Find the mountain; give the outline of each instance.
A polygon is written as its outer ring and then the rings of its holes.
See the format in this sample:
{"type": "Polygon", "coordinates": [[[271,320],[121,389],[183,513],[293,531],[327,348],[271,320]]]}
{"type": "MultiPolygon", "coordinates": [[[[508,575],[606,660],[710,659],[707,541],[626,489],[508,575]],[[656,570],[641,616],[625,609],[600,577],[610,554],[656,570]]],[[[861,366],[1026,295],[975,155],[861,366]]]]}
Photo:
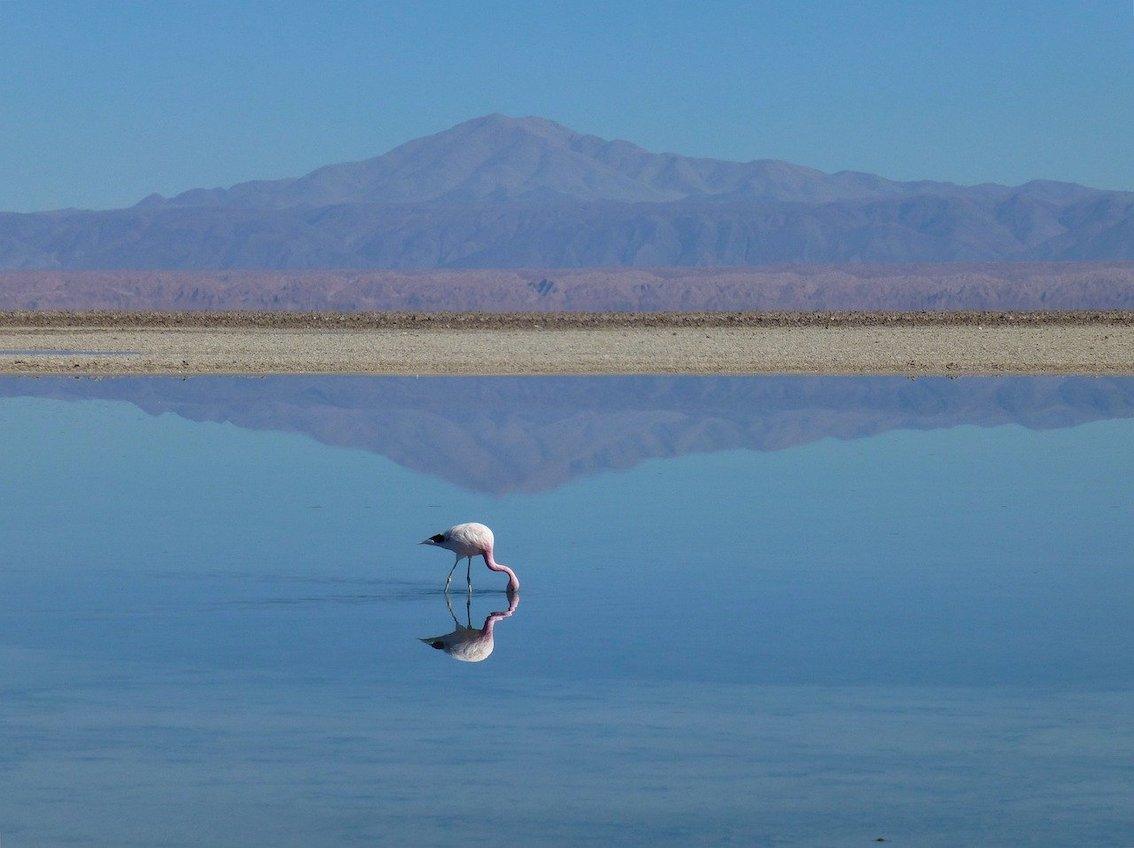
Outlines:
{"type": "Polygon", "coordinates": [[[128,402],[153,415],[172,413],[188,420],[226,422],[248,429],[297,432],[326,444],[371,451],[409,468],[444,478],[464,488],[496,494],[552,489],[588,474],[632,467],[646,460],[733,449],[780,450],[826,438],[858,439],[897,429],[929,429],[962,425],[1058,428],[1097,420],[1134,417],[1134,379],[1069,377],[934,378],[912,381],[903,377],[688,377],[398,378],[289,376],[261,378],[205,377],[188,379],[126,378],[99,380],[0,378],[0,397],[36,396],[71,400],[110,399],[128,402]]]}
{"type": "Polygon", "coordinates": [[[1036,181],[1017,187],[897,181],[858,172],[827,173],[781,161],[732,162],[653,153],[627,142],[580,134],[550,120],[489,115],[405,144],[369,160],[328,166],[298,178],[243,183],[227,188],[197,189],[167,199],[153,194],[129,209],[0,215],[0,269],[60,268],[233,269],[752,266],[786,262],[903,262],[1134,259],[1134,193],[1097,190],[1066,183],[1036,181]]]}
{"type": "MultiPolygon", "coordinates": [[[[659,203],[699,199],[784,201],[808,203],[844,200],[874,200],[929,194],[953,196],[973,190],[987,196],[1006,197],[1011,191],[995,185],[966,190],[946,183],[901,183],[850,171],[832,175],[774,159],[742,163],[652,153],[625,141],[611,141],[579,133],[545,118],[490,115],[463,123],[430,137],[414,140],[373,159],[324,167],[297,179],[241,183],[228,189],[192,190],[168,200],[155,194],[141,202],[146,207],[214,207],[262,209],[360,204],[468,203],[526,201],[533,204],[608,201],[630,203],[659,203]]],[[[1071,184],[1038,183],[1027,190],[1069,198],[1091,193],[1071,184]]]]}

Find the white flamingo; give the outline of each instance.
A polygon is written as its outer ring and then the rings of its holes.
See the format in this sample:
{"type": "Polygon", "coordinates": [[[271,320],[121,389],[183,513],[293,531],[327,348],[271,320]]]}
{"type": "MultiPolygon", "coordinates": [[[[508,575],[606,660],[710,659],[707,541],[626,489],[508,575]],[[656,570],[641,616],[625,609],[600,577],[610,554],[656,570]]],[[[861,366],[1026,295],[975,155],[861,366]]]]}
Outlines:
{"type": "Polygon", "coordinates": [[[471,559],[476,556],[483,556],[486,566],[493,571],[506,573],[509,578],[507,588],[508,594],[519,591],[520,585],[515,573],[507,566],[495,561],[493,554],[494,544],[494,536],[490,528],[480,523],[463,523],[454,526],[419,543],[442,548],[455,552],[456,559],[445,583],[445,591],[448,592],[454,572],[461,559],[468,558],[467,581],[468,591],[472,592],[471,575],[471,559]]]}
{"type": "Polygon", "coordinates": [[[443,651],[456,660],[464,662],[479,662],[485,660],[494,651],[494,629],[497,622],[510,616],[515,612],[519,602],[519,593],[510,593],[508,610],[489,613],[481,629],[472,628],[469,618],[469,605],[466,603],[467,625],[462,627],[454,613],[447,593],[446,601],[456,628],[452,633],[420,639],[435,649],[443,651]]]}

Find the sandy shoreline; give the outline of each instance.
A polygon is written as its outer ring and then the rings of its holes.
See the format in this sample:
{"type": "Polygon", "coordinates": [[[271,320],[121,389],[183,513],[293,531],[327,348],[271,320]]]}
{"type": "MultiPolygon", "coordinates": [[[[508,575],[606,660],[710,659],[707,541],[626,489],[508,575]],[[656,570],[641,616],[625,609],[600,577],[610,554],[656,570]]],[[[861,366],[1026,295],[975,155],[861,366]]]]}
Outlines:
{"type": "Polygon", "coordinates": [[[167,313],[6,314],[0,317],[0,374],[256,374],[281,373],[458,374],[813,373],[848,374],[964,374],[1039,373],[1134,374],[1134,312],[1084,313],[734,313],[722,315],[564,314],[537,315],[347,314],[302,315],[278,313],[227,314],[167,313]]]}

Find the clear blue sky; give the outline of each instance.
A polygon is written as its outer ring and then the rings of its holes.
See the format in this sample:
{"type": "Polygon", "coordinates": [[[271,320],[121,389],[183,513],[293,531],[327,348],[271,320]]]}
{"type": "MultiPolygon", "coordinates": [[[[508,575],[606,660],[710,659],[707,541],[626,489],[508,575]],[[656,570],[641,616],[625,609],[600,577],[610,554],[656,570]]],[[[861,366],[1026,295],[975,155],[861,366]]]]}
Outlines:
{"type": "Polygon", "coordinates": [[[1018,183],[1040,177],[1134,190],[1134,12],[1130,0],[1019,2],[726,2],[621,3],[469,3],[7,2],[0,0],[0,210],[125,206],[148,194],[300,174],[324,164],[374,156],[404,141],[488,112],[549,117],[582,131],[634,141],[650,149],[734,159],[781,158],[827,170],[860,169],[894,177],[1018,183]]]}

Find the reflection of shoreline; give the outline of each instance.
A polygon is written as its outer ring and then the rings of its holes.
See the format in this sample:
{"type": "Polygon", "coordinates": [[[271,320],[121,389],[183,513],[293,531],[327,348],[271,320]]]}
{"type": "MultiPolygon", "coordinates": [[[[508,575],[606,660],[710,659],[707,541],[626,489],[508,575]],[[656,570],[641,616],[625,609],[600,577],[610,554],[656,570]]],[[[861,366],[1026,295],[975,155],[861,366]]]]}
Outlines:
{"type": "Polygon", "coordinates": [[[171,413],[192,421],[228,422],[243,428],[302,433],[326,444],[377,452],[406,467],[441,477],[466,488],[493,493],[546,490],[591,473],[631,467],[645,460],[732,449],[779,450],[827,438],[858,439],[892,430],[1015,424],[1031,428],[1058,428],[1104,419],[1134,417],[1134,378],[1036,377],[925,378],[875,377],[754,377],[430,378],[296,377],[261,378],[207,377],[189,379],[125,378],[92,381],[61,378],[0,378],[0,397],[35,396],[69,400],[100,399],[126,401],[153,415],[171,413]]]}

